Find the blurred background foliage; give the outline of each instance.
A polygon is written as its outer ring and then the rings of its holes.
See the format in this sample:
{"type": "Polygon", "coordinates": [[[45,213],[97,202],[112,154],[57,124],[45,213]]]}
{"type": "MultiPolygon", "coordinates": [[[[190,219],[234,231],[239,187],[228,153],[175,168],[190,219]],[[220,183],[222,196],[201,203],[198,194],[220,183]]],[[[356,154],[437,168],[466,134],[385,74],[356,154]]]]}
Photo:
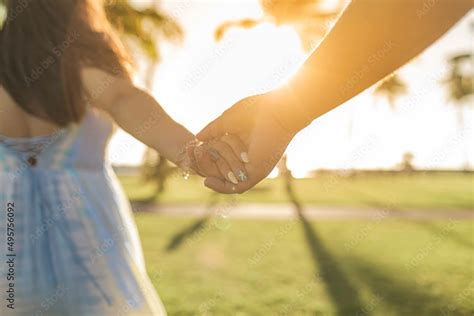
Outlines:
{"type": "MultiPolygon", "coordinates": [[[[107,16],[111,23],[119,32],[126,43],[132,47],[138,47],[141,53],[137,58],[141,58],[145,57],[148,61],[148,66],[143,75],[147,89],[152,90],[154,77],[157,65],[161,57],[159,47],[159,43],[163,40],[167,40],[178,42],[183,39],[183,31],[179,24],[169,16],[160,10],[160,1],[152,1],[149,7],[139,9],[126,0],[117,0],[106,3],[105,9],[107,16]]],[[[150,199],[156,200],[165,190],[167,181],[177,170],[168,160],[151,148],[147,148],[143,159],[143,163],[140,170],[142,179],[146,183],[151,183],[155,185],[155,191],[151,194],[150,199]]]]}
{"type": "MultiPolygon", "coordinates": [[[[159,0],[150,1],[137,7],[135,2],[127,0],[104,1],[104,7],[106,14],[112,25],[116,28],[137,62],[146,63],[146,67],[141,67],[140,75],[148,88],[152,89],[154,75],[161,57],[159,44],[166,40],[178,43],[183,40],[184,32],[178,22],[164,12],[161,8],[159,0]]],[[[327,6],[325,0],[302,0],[298,1],[278,0],[269,1],[260,0],[263,14],[260,18],[249,18],[227,21],[216,27],[214,35],[216,41],[221,41],[232,28],[251,29],[263,23],[272,23],[278,26],[285,25],[293,27],[300,37],[302,46],[307,52],[311,51],[320,41],[330,28],[348,1],[344,0],[333,1],[331,6],[327,6]]],[[[474,91],[472,62],[474,57],[472,51],[463,51],[452,56],[446,61],[449,65],[449,74],[442,82],[446,88],[447,104],[456,106],[460,131],[464,129],[464,108],[473,106],[472,98],[474,91]]],[[[176,171],[168,161],[149,148],[145,153],[141,170],[142,178],[147,182],[155,183],[156,187],[153,196],[161,194],[165,191],[167,181],[176,171]]],[[[396,111],[400,97],[407,94],[409,90],[405,81],[396,73],[389,76],[376,85],[374,92],[375,100],[379,97],[387,100],[392,110],[396,111]]],[[[411,153],[402,157],[402,164],[393,168],[405,170],[414,170],[412,161],[416,158],[411,153]]],[[[0,19],[5,18],[6,13],[5,6],[6,0],[0,0],[0,19]]],[[[354,130],[354,118],[348,123],[350,136],[354,130]]],[[[467,138],[466,141],[466,170],[470,168],[468,164],[467,138]]],[[[474,28],[474,22],[471,26],[471,33],[474,28]]]]}
{"type": "Polygon", "coordinates": [[[246,18],[232,21],[228,21],[220,25],[215,32],[215,40],[220,41],[230,29],[237,27],[247,29],[252,28],[262,23],[268,22],[273,23],[278,26],[281,25],[289,25],[294,28],[301,38],[303,47],[306,51],[310,51],[324,35],[330,27],[347,2],[347,0],[338,0],[336,4],[329,8],[324,6],[325,0],[302,0],[298,1],[278,0],[266,1],[268,0],[261,0],[260,3],[264,13],[262,17],[258,19],[246,18]]]}
{"type": "MultiPolygon", "coordinates": [[[[225,216],[235,202],[261,205],[269,212],[275,211],[271,205],[289,203],[289,193],[298,192],[297,207],[310,205],[378,209],[382,215],[388,208],[396,213],[415,208],[435,213],[439,210],[450,212],[460,209],[472,209],[474,201],[472,177],[459,172],[429,171],[413,171],[414,155],[407,151],[392,170],[322,170],[314,171],[309,178],[293,180],[284,158],[279,165],[280,177],[268,179],[246,194],[236,197],[227,197],[231,203],[222,203],[217,210],[223,214],[213,217],[181,218],[154,213],[135,213],[150,277],[171,315],[194,315],[197,311],[204,315],[271,315],[277,311],[285,315],[473,315],[472,283],[472,268],[473,230],[472,221],[425,221],[417,219],[382,220],[378,218],[368,221],[342,218],[328,221],[306,219],[301,211],[297,220],[231,220],[225,216]]],[[[155,68],[160,60],[160,44],[163,40],[180,41],[184,36],[181,26],[160,9],[160,1],[149,2],[147,7],[135,7],[130,0],[107,1],[105,8],[107,15],[138,62],[148,64],[140,74],[148,87],[152,87],[155,68]]],[[[218,42],[233,28],[249,29],[266,22],[294,27],[301,38],[302,46],[308,52],[315,47],[345,4],[346,0],[336,1],[332,8],[324,8],[322,0],[261,0],[263,15],[260,19],[248,18],[226,22],[217,27],[214,36],[218,42]]],[[[121,176],[120,180],[129,198],[135,203],[140,201],[202,206],[209,194],[199,179],[192,177],[187,182],[178,176],[177,168],[150,149],[145,154],[140,176],[121,176]]],[[[463,129],[465,108],[472,107],[473,83],[473,51],[461,51],[447,59],[450,70],[443,83],[446,90],[447,106],[455,106],[458,113],[459,127],[463,129]]],[[[409,90],[402,77],[394,74],[379,83],[374,90],[374,95],[388,100],[394,113],[409,90]]],[[[0,0],[0,21],[5,18],[5,0],[0,0]]],[[[206,207],[211,210],[216,205],[210,204],[206,207]]]]}

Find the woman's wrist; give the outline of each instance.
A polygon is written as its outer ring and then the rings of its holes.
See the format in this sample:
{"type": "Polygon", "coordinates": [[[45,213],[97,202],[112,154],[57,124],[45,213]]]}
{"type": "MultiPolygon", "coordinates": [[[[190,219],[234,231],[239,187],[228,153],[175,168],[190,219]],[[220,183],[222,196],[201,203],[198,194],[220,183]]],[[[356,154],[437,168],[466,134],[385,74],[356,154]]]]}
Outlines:
{"type": "Polygon", "coordinates": [[[183,175],[186,177],[192,174],[199,174],[199,170],[195,155],[195,150],[204,143],[195,138],[186,143],[177,154],[175,160],[175,164],[183,171],[183,175]]]}
{"type": "Polygon", "coordinates": [[[301,130],[308,126],[315,118],[314,118],[304,102],[293,92],[289,86],[285,86],[265,94],[265,101],[264,103],[265,111],[274,117],[279,123],[290,135],[294,136],[301,130]]]}

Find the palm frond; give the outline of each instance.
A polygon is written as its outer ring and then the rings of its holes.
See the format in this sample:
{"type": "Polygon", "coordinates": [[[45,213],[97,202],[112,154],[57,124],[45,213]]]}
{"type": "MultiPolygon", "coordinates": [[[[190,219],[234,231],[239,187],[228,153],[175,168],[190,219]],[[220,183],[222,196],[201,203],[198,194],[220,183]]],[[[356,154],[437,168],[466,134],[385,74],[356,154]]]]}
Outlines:
{"type": "Polygon", "coordinates": [[[405,82],[396,74],[392,74],[380,82],[374,91],[374,95],[379,96],[385,97],[388,101],[390,106],[394,109],[395,105],[396,99],[407,92],[407,86],[405,82]]]}
{"type": "Polygon", "coordinates": [[[146,56],[153,61],[158,61],[160,57],[157,41],[159,37],[170,40],[182,40],[183,32],[179,25],[170,17],[160,12],[153,8],[138,9],[125,0],[120,0],[107,4],[105,7],[107,17],[111,23],[121,34],[127,40],[131,40],[136,42],[146,56]]]}
{"type": "Polygon", "coordinates": [[[239,28],[248,29],[254,27],[260,23],[261,23],[261,20],[251,19],[242,19],[240,20],[232,21],[228,21],[221,24],[216,30],[214,35],[216,41],[220,41],[228,31],[232,28],[239,28]]]}
{"type": "Polygon", "coordinates": [[[448,91],[448,95],[450,100],[454,101],[454,104],[462,106],[472,104],[471,102],[465,102],[463,101],[474,95],[474,75],[472,69],[472,61],[474,58],[474,54],[470,53],[462,53],[455,56],[451,57],[448,61],[451,66],[450,72],[447,78],[441,82],[446,85],[448,91]],[[467,71],[463,71],[463,66],[470,64],[471,68],[467,71]]]}
{"type": "Polygon", "coordinates": [[[314,47],[314,41],[322,38],[328,30],[332,21],[339,13],[347,0],[340,0],[338,6],[330,11],[322,10],[321,5],[325,0],[271,0],[273,1],[260,0],[264,15],[258,19],[244,19],[224,22],[215,31],[215,37],[216,41],[220,41],[231,28],[240,28],[249,29],[265,22],[270,22],[276,25],[289,25],[293,27],[299,35],[306,51],[314,47]]]}

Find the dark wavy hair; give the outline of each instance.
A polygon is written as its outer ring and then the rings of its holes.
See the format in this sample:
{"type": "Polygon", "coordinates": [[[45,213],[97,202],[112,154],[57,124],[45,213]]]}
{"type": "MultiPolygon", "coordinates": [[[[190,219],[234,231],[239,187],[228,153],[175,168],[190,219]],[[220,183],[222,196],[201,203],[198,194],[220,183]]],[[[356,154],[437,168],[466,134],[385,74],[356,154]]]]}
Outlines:
{"type": "Polygon", "coordinates": [[[23,110],[32,115],[63,126],[80,121],[86,111],[88,96],[84,89],[81,79],[81,69],[85,67],[99,68],[114,75],[130,77],[131,65],[129,57],[107,20],[101,0],[2,0],[6,5],[7,12],[6,19],[0,32],[0,83],[23,110]]]}

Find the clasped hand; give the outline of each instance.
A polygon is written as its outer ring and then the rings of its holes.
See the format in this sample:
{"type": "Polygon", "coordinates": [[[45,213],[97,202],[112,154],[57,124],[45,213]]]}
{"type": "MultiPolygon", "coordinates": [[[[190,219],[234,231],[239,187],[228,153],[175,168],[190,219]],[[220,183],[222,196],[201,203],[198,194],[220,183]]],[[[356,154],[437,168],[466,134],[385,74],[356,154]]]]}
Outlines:
{"type": "Polygon", "coordinates": [[[283,126],[269,110],[270,107],[281,101],[268,94],[245,98],[238,102],[214,121],[209,124],[197,135],[198,139],[204,142],[217,151],[222,158],[216,161],[218,172],[213,169],[205,155],[201,156],[199,163],[204,171],[202,175],[206,176],[205,185],[217,192],[230,194],[235,193],[243,193],[257,184],[271,172],[281,158],[294,135],[283,126]],[[232,171],[239,181],[234,181],[231,171],[232,171]]]}
{"type": "Polygon", "coordinates": [[[222,135],[203,142],[195,141],[191,142],[186,146],[185,151],[186,159],[180,164],[185,170],[189,169],[204,177],[209,177],[216,178],[229,183],[235,187],[238,183],[248,181],[248,176],[245,164],[249,161],[246,146],[237,135],[226,133],[222,135]]]}

